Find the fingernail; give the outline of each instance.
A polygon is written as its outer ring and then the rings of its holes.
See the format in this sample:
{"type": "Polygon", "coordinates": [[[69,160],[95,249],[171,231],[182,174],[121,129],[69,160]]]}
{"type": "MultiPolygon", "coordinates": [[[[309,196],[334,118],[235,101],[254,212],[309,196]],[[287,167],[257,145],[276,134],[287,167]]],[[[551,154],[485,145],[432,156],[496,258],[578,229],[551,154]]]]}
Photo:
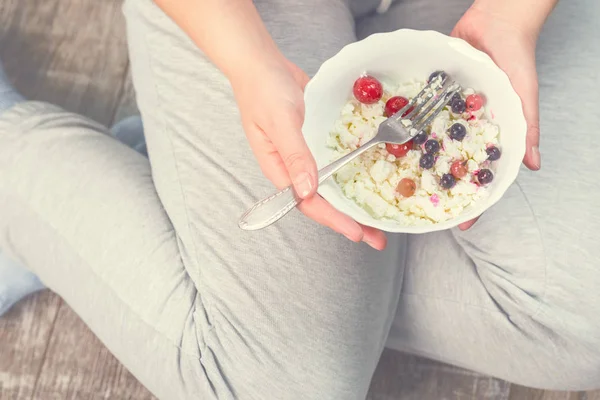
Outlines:
{"type": "Polygon", "coordinates": [[[538,146],[533,146],[532,149],[532,162],[534,166],[536,169],[540,169],[541,167],[541,157],[540,153],[539,148],[538,146]]]}
{"type": "Polygon", "coordinates": [[[304,198],[309,195],[313,188],[313,185],[309,174],[304,172],[298,175],[294,182],[294,187],[298,195],[302,198],[304,198]]]}

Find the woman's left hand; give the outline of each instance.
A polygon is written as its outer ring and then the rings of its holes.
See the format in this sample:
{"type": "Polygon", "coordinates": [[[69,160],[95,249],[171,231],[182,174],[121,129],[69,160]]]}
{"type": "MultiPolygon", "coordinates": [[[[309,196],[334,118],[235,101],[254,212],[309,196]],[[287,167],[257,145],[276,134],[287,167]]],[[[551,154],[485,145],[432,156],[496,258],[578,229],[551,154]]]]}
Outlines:
{"type": "MultiPolygon", "coordinates": [[[[540,134],[539,123],[538,84],[535,60],[535,50],[538,33],[515,25],[509,20],[503,18],[500,14],[494,13],[481,7],[476,3],[462,16],[450,35],[463,39],[476,48],[488,54],[499,67],[507,74],[516,93],[520,96],[527,125],[526,154],[523,162],[530,170],[539,170],[541,166],[539,147],[539,138],[540,134]]],[[[476,221],[475,219],[459,225],[460,229],[465,230],[471,227],[476,221]]]]}

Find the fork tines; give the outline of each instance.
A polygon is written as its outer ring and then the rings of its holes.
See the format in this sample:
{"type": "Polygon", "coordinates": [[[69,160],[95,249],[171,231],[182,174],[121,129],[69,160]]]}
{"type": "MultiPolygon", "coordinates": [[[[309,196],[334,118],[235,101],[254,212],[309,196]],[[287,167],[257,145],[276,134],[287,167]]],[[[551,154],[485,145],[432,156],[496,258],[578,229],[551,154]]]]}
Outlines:
{"type": "Polygon", "coordinates": [[[391,117],[400,122],[410,130],[410,134],[414,137],[430,124],[432,123],[434,119],[444,108],[449,103],[453,96],[461,90],[460,85],[450,79],[448,75],[444,73],[435,77],[402,109],[391,117]],[[411,107],[415,107],[406,115],[402,116],[406,111],[411,109],[411,107]]]}

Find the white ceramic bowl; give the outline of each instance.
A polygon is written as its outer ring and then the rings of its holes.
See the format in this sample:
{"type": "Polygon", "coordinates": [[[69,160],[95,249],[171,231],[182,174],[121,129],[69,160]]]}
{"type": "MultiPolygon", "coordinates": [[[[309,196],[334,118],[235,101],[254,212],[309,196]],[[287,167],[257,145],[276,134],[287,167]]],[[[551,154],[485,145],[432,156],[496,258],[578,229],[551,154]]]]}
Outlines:
{"type": "Polygon", "coordinates": [[[454,219],[435,224],[420,226],[406,226],[397,221],[374,218],[352,200],[346,197],[332,177],[319,187],[318,193],[337,209],[353,218],[360,223],[390,232],[423,233],[452,228],[481,214],[499,200],[517,177],[525,152],[526,123],[523,115],[521,101],[513,89],[507,76],[487,55],[460,39],[450,37],[434,31],[419,31],[403,29],[394,32],[374,34],[361,41],[346,46],[337,54],[325,62],[307,86],[305,92],[306,114],[303,133],[320,169],[332,160],[332,150],[326,146],[327,138],[340,114],[342,108],[351,94],[354,81],[362,74],[366,72],[385,82],[402,83],[413,79],[426,80],[430,73],[437,70],[444,70],[465,88],[470,87],[484,94],[487,100],[486,109],[493,114],[493,120],[500,128],[501,159],[496,162],[494,182],[489,186],[489,196],[483,199],[454,219]]]}

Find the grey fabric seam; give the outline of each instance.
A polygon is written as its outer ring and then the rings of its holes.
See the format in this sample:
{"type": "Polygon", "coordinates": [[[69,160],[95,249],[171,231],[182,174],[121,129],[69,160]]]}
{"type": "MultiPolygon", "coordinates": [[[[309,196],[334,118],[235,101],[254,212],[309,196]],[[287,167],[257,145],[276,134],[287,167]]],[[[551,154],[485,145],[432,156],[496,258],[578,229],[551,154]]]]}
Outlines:
{"type": "MultiPolygon", "coordinates": [[[[174,145],[171,137],[167,131],[167,124],[163,114],[161,113],[162,126],[163,134],[166,135],[169,141],[171,155],[173,159],[177,176],[177,182],[183,203],[187,228],[191,236],[192,232],[186,196],[181,183],[179,165],[174,150],[174,145]]],[[[194,282],[199,297],[205,311],[209,325],[209,329],[205,333],[210,333],[214,329],[212,316],[213,312],[212,301],[200,291],[199,282],[194,282]]],[[[153,86],[156,97],[158,108],[160,110],[161,99],[159,90],[156,82],[153,61],[150,51],[147,51],[148,56],[147,60],[149,68],[152,74],[153,86]]],[[[195,240],[191,239],[195,258],[194,267],[197,271],[199,276],[203,275],[198,263],[199,261],[198,252],[195,240]]],[[[143,36],[147,50],[151,48],[149,38],[150,33],[146,31],[143,36]]],[[[177,239],[178,253],[183,265],[185,266],[179,242],[177,239]]],[[[195,317],[197,305],[194,304],[193,316],[196,325],[195,317]]],[[[174,227],[175,236],[179,237],[179,235],[174,227]]],[[[192,277],[186,269],[188,276],[192,277]]],[[[204,344],[204,339],[199,341],[204,344]]]]}
{"type": "Polygon", "coordinates": [[[548,260],[547,255],[545,250],[546,248],[539,223],[536,215],[530,201],[518,180],[515,180],[515,184],[521,192],[530,210],[533,217],[538,234],[542,249],[542,255],[544,259],[544,279],[542,292],[538,300],[538,305],[536,309],[532,314],[530,318],[535,319],[540,312],[544,301],[545,301],[547,293],[548,281],[548,260]]]}
{"type": "MultiPolygon", "coordinates": [[[[192,230],[189,215],[189,211],[185,193],[182,186],[180,177],[179,164],[174,151],[174,146],[172,138],[168,133],[167,124],[163,114],[161,112],[161,119],[163,123],[162,129],[164,134],[167,136],[170,144],[170,152],[173,159],[177,176],[177,182],[183,203],[187,228],[191,237],[192,230]]],[[[153,85],[156,97],[158,108],[160,110],[161,101],[159,89],[156,83],[153,60],[150,55],[152,51],[148,51],[148,64],[152,73],[153,85]]],[[[199,258],[196,243],[193,239],[191,239],[195,258],[194,267],[197,268],[199,275],[201,276],[202,272],[198,264],[199,258]]],[[[149,40],[148,39],[149,33],[145,31],[144,38],[147,49],[151,49],[149,40]]],[[[209,308],[212,309],[209,300],[209,308]]],[[[204,300],[204,295],[200,297],[204,300]]],[[[179,236],[176,231],[175,230],[177,236],[179,236]]],[[[209,311],[207,308],[207,314],[209,311]]]]}

